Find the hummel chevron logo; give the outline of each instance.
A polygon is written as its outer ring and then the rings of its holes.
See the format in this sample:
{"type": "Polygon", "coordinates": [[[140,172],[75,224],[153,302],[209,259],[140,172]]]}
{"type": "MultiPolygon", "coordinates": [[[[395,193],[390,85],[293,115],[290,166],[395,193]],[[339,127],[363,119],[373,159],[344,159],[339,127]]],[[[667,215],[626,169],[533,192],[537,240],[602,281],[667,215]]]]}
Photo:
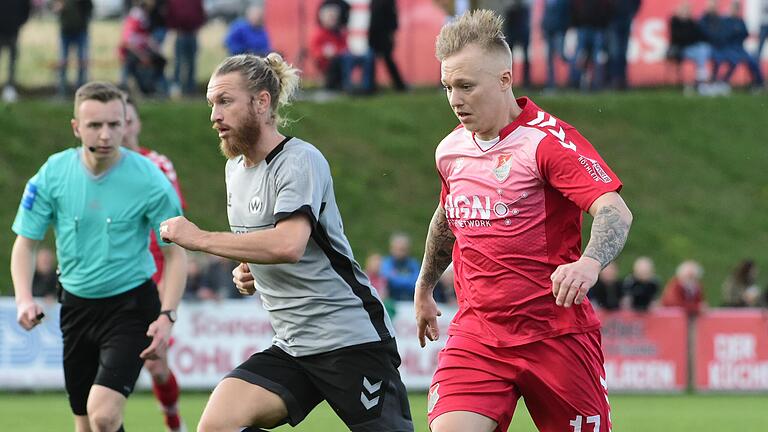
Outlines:
{"type": "Polygon", "coordinates": [[[363,377],[363,382],[362,382],[364,390],[361,393],[360,400],[364,407],[369,410],[376,406],[379,402],[380,397],[378,396],[373,397],[374,393],[378,392],[381,388],[383,381],[379,381],[375,383],[370,382],[367,377],[363,377]],[[370,399],[366,394],[370,395],[370,399]]]}
{"type": "MultiPolygon", "coordinates": [[[[542,111],[538,111],[536,119],[529,121],[526,125],[533,126],[537,126],[541,128],[553,127],[556,126],[556,121],[554,117],[550,115],[548,120],[544,121],[547,115],[542,111]]],[[[577,151],[575,144],[570,141],[566,144],[565,139],[565,133],[561,126],[559,130],[551,129],[546,129],[558,139],[561,146],[570,150],[577,151]]]]}

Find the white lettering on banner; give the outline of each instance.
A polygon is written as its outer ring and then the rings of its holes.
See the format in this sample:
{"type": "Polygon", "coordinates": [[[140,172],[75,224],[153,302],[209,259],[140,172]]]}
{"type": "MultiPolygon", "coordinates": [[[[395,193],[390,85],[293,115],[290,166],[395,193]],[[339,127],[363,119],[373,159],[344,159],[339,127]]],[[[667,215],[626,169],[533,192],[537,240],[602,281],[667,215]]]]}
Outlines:
{"type": "Polygon", "coordinates": [[[715,359],[722,362],[735,362],[735,361],[752,359],[756,358],[756,340],[755,335],[743,333],[728,333],[730,334],[717,333],[714,337],[714,349],[715,359]]]}
{"type": "Polygon", "coordinates": [[[709,388],[715,390],[768,390],[768,361],[759,361],[756,350],[757,342],[755,335],[747,333],[716,333],[713,338],[714,360],[708,364],[707,372],[709,383],[709,388]]]}
{"type": "Polygon", "coordinates": [[[611,390],[633,390],[637,389],[658,390],[676,390],[675,378],[676,372],[675,362],[659,360],[626,360],[622,361],[605,361],[606,380],[611,390]]]}
{"type": "Polygon", "coordinates": [[[708,370],[709,388],[713,390],[768,390],[768,361],[762,362],[738,363],[729,363],[711,362],[708,366],[708,370]]]}
{"type": "Polygon", "coordinates": [[[642,52],[641,61],[647,63],[654,63],[664,61],[668,46],[668,42],[666,36],[667,23],[663,20],[658,18],[650,18],[643,22],[640,29],[640,37],[644,48],[642,52]]]}

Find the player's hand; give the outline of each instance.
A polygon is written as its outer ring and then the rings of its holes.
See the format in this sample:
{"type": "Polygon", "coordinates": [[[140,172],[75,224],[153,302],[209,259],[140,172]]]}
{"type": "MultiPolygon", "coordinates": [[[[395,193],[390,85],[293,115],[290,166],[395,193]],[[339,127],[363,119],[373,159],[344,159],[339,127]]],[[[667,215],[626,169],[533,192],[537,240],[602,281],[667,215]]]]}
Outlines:
{"type": "Polygon", "coordinates": [[[42,307],[33,301],[30,301],[17,305],[17,321],[21,327],[26,330],[30,330],[40,323],[44,316],[42,307]]]}
{"type": "Polygon", "coordinates": [[[233,277],[233,281],[238,291],[243,295],[253,295],[256,291],[254,277],[246,263],[241,263],[233,269],[232,273],[233,277]]]}
{"type": "Polygon", "coordinates": [[[152,342],[150,344],[140,355],[141,358],[145,360],[150,359],[155,360],[165,356],[168,346],[171,332],[172,324],[168,318],[164,315],[160,315],[148,328],[146,335],[152,338],[152,342]]]}
{"type": "Polygon", "coordinates": [[[552,292],[558,306],[570,307],[574,304],[581,304],[589,289],[596,283],[601,267],[600,263],[595,259],[587,257],[581,257],[578,261],[560,266],[553,272],[550,278],[552,282],[552,292]]]}
{"type": "Polygon", "coordinates": [[[199,239],[203,232],[193,223],[181,215],[167,220],[161,223],[159,228],[161,239],[167,243],[174,243],[188,250],[199,250],[195,242],[199,239]]]}
{"type": "Polygon", "coordinates": [[[426,346],[426,342],[425,337],[431,341],[436,341],[439,337],[439,330],[437,322],[437,317],[441,316],[441,311],[438,309],[437,304],[432,296],[431,291],[427,294],[417,294],[414,298],[414,306],[418,332],[419,343],[422,348],[426,346]]]}

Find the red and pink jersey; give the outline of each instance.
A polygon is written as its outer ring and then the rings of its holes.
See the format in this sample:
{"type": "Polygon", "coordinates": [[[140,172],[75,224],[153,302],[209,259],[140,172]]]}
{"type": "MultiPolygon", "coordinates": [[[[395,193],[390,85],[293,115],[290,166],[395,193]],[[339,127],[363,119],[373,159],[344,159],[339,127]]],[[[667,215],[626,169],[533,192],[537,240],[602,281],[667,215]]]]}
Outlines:
{"type": "MultiPolygon", "coordinates": [[[[155,151],[140,146],[138,152],[152,161],[165,175],[172,184],[179,198],[182,208],[185,209],[186,205],[180,187],[175,169],[171,161],[164,155],[160,154],[155,151]]],[[[157,270],[152,278],[157,284],[162,277],[164,266],[164,257],[156,238],[154,230],[150,230],[150,250],[154,258],[157,270]]]]}
{"type": "Polygon", "coordinates": [[[456,292],[459,309],[448,330],[449,335],[461,335],[497,347],[515,346],[568,333],[584,332],[599,328],[600,323],[588,301],[568,308],[557,306],[551,292],[550,276],[557,266],[578,260],[581,254],[581,235],[582,215],[598,197],[606,193],[620,190],[622,183],[601,158],[591,144],[570,125],[543,111],[528,98],[516,100],[523,112],[501,131],[498,142],[485,150],[465,128],[459,126],[441,142],[436,151],[437,166],[442,182],[441,203],[456,241],[453,252],[456,292]]]}

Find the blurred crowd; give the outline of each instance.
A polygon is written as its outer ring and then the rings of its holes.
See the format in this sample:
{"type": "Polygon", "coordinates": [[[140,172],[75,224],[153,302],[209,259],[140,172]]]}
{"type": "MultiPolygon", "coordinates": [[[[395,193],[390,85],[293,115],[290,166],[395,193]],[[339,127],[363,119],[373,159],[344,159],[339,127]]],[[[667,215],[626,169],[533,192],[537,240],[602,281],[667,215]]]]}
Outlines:
{"type": "MultiPolygon", "coordinates": [[[[695,260],[685,260],[678,265],[674,275],[663,285],[655,270],[655,265],[651,258],[642,256],[636,259],[629,274],[621,278],[618,264],[612,262],[600,273],[597,283],[588,293],[588,297],[596,307],[609,311],[622,310],[633,310],[637,312],[644,312],[656,307],[682,307],[690,317],[695,317],[709,306],[702,283],[703,267],[695,260]]],[[[737,264],[730,275],[722,283],[721,290],[720,307],[768,307],[768,289],[761,288],[758,284],[758,268],[753,259],[744,259],[737,264]]]]}
{"type": "MultiPolygon", "coordinates": [[[[548,92],[564,87],[586,90],[627,89],[627,56],[632,25],[642,5],[639,0],[433,0],[451,17],[473,7],[497,8],[504,14],[506,39],[522,64],[515,67],[522,71],[521,85],[531,86],[531,65],[532,29],[537,25],[546,47],[546,80],[543,87],[548,92]],[[534,1],[542,2],[543,15],[538,23],[532,20],[534,1]],[[568,34],[574,34],[575,44],[566,44],[568,34]],[[558,76],[558,71],[567,71],[565,76],[558,76]]],[[[199,31],[212,17],[225,17],[229,29],[221,42],[229,54],[252,53],[263,55],[279,48],[272,45],[264,20],[265,2],[274,0],[236,0],[234,13],[214,13],[215,0],[111,0],[123,3],[120,41],[114,52],[120,64],[119,84],[158,97],[176,97],[194,92],[198,88],[195,81],[199,31]],[[175,34],[171,60],[163,48],[168,33],[175,34]]],[[[755,92],[763,90],[764,80],[759,61],[768,32],[768,0],[759,0],[759,31],[757,49],[750,53],[745,47],[745,40],[750,36],[744,21],[744,9],[741,0],[709,0],[705,12],[699,17],[692,16],[690,0],[679,0],[669,21],[667,61],[676,69],[680,82],[688,92],[704,95],[721,95],[729,93],[734,72],[739,65],[745,65],[751,75],[750,88],[755,92]],[[696,72],[693,82],[682,83],[682,65],[687,62],[695,64],[696,72]]],[[[397,0],[369,0],[368,48],[352,50],[348,43],[351,4],[343,0],[323,0],[312,13],[317,25],[312,26],[300,55],[322,74],[322,85],[327,91],[370,95],[378,90],[375,62],[381,60],[396,91],[404,91],[409,88],[393,56],[398,25],[397,0]]],[[[106,0],[3,0],[0,22],[0,52],[8,51],[8,72],[2,93],[5,103],[17,100],[15,65],[19,54],[18,33],[33,10],[40,10],[57,15],[60,31],[57,91],[64,96],[88,80],[89,54],[89,26],[94,13],[94,4],[106,0]],[[69,64],[75,68],[73,80],[68,77],[69,64]]]]}

